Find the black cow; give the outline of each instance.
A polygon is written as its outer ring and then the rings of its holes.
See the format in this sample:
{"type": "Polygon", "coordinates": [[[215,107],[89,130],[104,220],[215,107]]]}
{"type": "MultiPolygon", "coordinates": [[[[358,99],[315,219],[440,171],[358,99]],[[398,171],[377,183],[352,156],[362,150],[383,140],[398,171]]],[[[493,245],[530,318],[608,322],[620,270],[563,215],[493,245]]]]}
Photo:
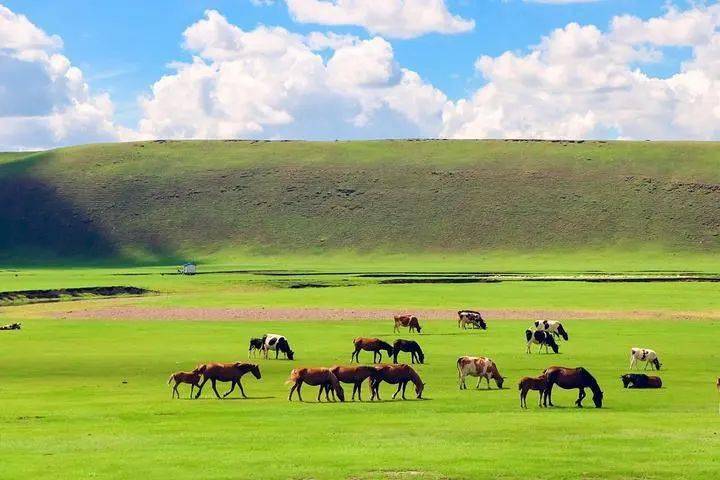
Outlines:
{"type": "Polygon", "coordinates": [[[544,345],[547,353],[548,353],[548,347],[552,348],[555,354],[559,353],[559,348],[556,342],[552,333],[545,331],[533,331],[527,328],[526,332],[527,348],[527,353],[531,353],[531,345],[536,344],[540,345],[540,351],[544,345]]]}

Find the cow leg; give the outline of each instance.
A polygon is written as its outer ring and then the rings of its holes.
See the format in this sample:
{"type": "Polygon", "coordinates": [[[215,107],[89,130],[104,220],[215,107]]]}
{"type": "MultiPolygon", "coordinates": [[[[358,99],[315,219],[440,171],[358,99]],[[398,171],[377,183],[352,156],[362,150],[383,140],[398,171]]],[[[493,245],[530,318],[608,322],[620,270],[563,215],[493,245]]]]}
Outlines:
{"type": "Polygon", "coordinates": [[[214,378],[211,379],[211,384],[212,388],[218,399],[221,399],[216,387],[216,379],[214,378]]]}
{"type": "Polygon", "coordinates": [[[527,354],[530,354],[531,352],[531,346],[532,342],[530,340],[527,344],[527,354]]]}
{"type": "Polygon", "coordinates": [[[198,386],[198,391],[195,397],[195,399],[199,398],[202,392],[202,390],[205,384],[208,380],[208,377],[205,377],[204,375],[202,383],[198,386]]]}
{"type": "Polygon", "coordinates": [[[480,389],[480,387],[481,381],[483,377],[481,376],[479,376],[477,381],[476,388],[476,389],[480,389]]]}
{"type": "Polygon", "coordinates": [[[580,388],[579,391],[579,395],[577,400],[576,401],[576,406],[582,408],[582,401],[585,397],[586,395],[584,389],[585,388],[580,388]]]}
{"type": "Polygon", "coordinates": [[[402,387],[402,383],[401,382],[398,386],[397,391],[393,394],[392,398],[395,399],[398,393],[400,393],[402,387]]]}
{"type": "Polygon", "coordinates": [[[643,369],[644,371],[648,369],[647,368],[649,364],[649,363],[650,362],[646,361],[644,369],[643,369]]]}
{"type": "Polygon", "coordinates": [[[223,399],[224,398],[231,394],[232,392],[235,388],[236,381],[234,379],[231,383],[231,387],[229,391],[223,395],[223,399]]]}

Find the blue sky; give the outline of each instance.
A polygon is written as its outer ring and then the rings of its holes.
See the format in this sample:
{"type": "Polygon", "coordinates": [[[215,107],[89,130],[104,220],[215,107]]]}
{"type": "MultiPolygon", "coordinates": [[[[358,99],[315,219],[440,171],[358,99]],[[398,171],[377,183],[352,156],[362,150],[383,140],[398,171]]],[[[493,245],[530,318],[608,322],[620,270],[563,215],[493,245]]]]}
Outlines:
{"type": "MultiPolygon", "coordinates": [[[[107,93],[113,105],[111,123],[134,131],[146,113],[137,98],[152,96],[151,88],[162,76],[176,74],[175,62],[192,62],[193,52],[184,47],[184,31],[206,18],[207,10],[217,11],[228,24],[249,33],[261,25],[282,27],[290,32],[305,35],[313,31],[353,36],[359,42],[379,37],[391,47],[393,65],[417,73],[425,84],[439,91],[447,104],[436,116],[458,116],[458,102],[471,101],[478,91],[492,82],[487,71],[476,69],[476,60],[482,56],[497,59],[507,51],[521,57],[528,55],[542,38],[573,23],[595,27],[607,34],[614,17],[630,15],[642,22],[667,16],[669,7],[679,14],[697,9],[707,12],[716,2],[698,5],[682,1],[670,4],[663,0],[604,0],[585,2],[540,3],[517,0],[451,0],[444,2],[448,13],[474,23],[473,29],[459,33],[430,32],[411,38],[395,38],[392,32],[375,33],[365,25],[322,25],[294,20],[286,3],[278,0],[269,5],[255,5],[249,0],[202,1],[198,0],[170,0],[107,2],[84,0],[0,0],[13,14],[24,16],[39,29],[62,40],[61,54],[82,71],[83,79],[93,94],[107,93]]],[[[681,72],[683,63],[692,59],[701,42],[709,43],[715,27],[713,23],[713,30],[702,40],[669,42],[641,39],[632,44],[633,49],[650,48],[656,52],[653,61],[624,59],[628,72],[637,67],[650,78],[667,79],[681,72]]],[[[373,110],[375,129],[369,129],[360,121],[353,120],[363,133],[357,136],[376,136],[374,132],[386,130],[381,122],[406,122],[408,114],[384,105],[373,110]]],[[[619,137],[632,137],[632,129],[586,118],[593,128],[577,131],[588,136],[602,136],[620,130],[619,137]]],[[[530,112],[520,121],[508,121],[507,132],[551,134],[539,128],[524,126],[543,112],[530,112]]],[[[504,128],[499,119],[497,126],[478,125],[465,131],[478,131],[478,136],[502,135],[504,128]]],[[[448,128],[424,124],[417,133],[432,136],[456,132],[448,128]]],[[[597,116],[597,106],[592,105],[582,111],[564,113],[575,118],[597,116]]],[[[693,132],[689,127],[686,137],[714,138],[716,131],[693,132]]],[[[271,127],[246,133],[273,137],[271,127]]],[[[327,50],[318,53],[326,62],[336,51],[327,50]]],[[[648,131],[647,136],[663,137],[665,132],[648,131]]],[[[513,105],[500,105],[492,111],[510,109],[513,105]]],[[[196,133],[224,131],[209,127],[196,133]]],[[[465,126],[472,122],[472,115],[465,113],[465,126]]],[[[574,132],[557,127],[557,135],[574,132]]],[[[179,126],[169,133],[184,132],[188,130],[179,126]]],[[[218,63],[218,59],[205,57],[207,63],[218,63]]],[[[398,132],[414,133],[409,123],[407,129],[398,132]]],[[[707,70],[708,76],[714,80],[715,71],[707,70]]],[[[13,142],[4,138],[5,145],[12,146],[13,142]]],[[[293,131],[280,129],[275,133],[284,133],[293,131]]],[[[388,103],[385,98],[372,101],[388,103]]]]}

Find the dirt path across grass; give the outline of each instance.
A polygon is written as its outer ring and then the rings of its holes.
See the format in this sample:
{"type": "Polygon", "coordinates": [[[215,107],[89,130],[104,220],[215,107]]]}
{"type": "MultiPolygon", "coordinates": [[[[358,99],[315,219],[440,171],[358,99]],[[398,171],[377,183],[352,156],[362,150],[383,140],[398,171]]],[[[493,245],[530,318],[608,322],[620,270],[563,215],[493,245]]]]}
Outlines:
{"type": "MultiPolygon", "coordinates": [[[[181,320],[216,321],[306,321],[373,320],[392,319],[393,315],[406,312],[388,309],[298,308],[203,308],[181,307],[152,307],[125,305],[94,308],[71,308],[54,314],[55,318],[74,319],[132,320],[162,320],[166,321],[181,320]]],[[[567,319],[658,319],[669,320],[720,319],[720,312],[612,311],[555,310],[533,309],[496,309],[483,311],[483,315],[487,320],[550,319],[562,320],[567,319]]],[[[449,309],[415,309],[410,312],[415,314],[422,320],[445,320],[458,318],[456,312],[449,309]]]]}

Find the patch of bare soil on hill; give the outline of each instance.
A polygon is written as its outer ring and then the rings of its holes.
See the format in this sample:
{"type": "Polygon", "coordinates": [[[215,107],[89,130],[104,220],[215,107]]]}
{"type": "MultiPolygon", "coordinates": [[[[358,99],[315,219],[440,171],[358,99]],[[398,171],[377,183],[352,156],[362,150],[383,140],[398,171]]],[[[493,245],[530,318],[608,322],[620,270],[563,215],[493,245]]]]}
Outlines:
{"type": "MultiPolygon", "coordinates": [[[[221,308],[163,307],[149,307],[126,305],[108,307],[72,309],[56,313],[55,317],[75,319],[132,320],[161,320],[165,321],[182,320],[213,321],[310,321],[373,320],[392,319],[393,315],[404,312],[399,310],[383,309],[302,308],[265,308],[255,307],[221,308]]],[[[483,311],[484,317],[489,320],[548,319],[564,320],[569,319],[593,320],[598,319],[653,319],[676,320],[705,319],[720,319],[720,312],[612,311],[562,310],[536,309],[497,309],[483,311]]],[[[416,309],[411,311],[422,320],[448,320],[457,318],[457,313],[449,309],[416,309]]]]}

